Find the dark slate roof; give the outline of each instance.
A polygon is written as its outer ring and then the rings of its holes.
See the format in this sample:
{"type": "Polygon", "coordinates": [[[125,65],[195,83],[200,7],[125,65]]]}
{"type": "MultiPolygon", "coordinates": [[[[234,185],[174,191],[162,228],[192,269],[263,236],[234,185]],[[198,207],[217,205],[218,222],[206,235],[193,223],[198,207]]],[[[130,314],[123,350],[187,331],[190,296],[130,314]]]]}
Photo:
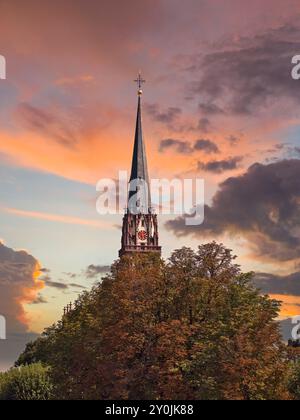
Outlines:
{"type": "MultiPolygon", "coordinates": [[[[130,182],[134,180],[143,180],[147,182],[148,188],[148,192],[147,190],[149,200],[148,203],[148,207],[151,208],[150,190],[148,169],[147,162],[146,151],[144,142],[143,137],[142,122],[141,95],[139,95],[138,100],[138,104],[136,126],[133,155],[130,182]]],[[[135,193],[134,191],[129,193],[129,198],[131,198],[135,193]]]]}

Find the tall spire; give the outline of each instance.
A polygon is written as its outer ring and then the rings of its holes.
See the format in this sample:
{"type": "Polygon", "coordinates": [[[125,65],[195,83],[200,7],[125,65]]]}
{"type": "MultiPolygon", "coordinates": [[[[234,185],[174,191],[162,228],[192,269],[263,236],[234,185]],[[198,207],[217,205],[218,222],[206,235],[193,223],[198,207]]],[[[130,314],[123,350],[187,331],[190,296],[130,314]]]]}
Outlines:
{"type": "Polygon", "coordinates": [[[161,248],[159,244],[158,225],[157,216],[151,208],[151,201],[148,170],[146,154],[142,128],[142,113],[141,109],[142,85],[145,81],[139,72],[138,78],[134,81],[138,84],[138,104],[134,146],[130,184],[128,208],[123,219],[121,246],[119,253],[120,257],[127,254],[140,253],[155,253],[161,256],[161,248]]]}
{"type": "MultiPolygon", "coordinates": [[[[138,85],[138,101],[137,114],[135,136],[132,163],[130,182],[137,182],[141,180],[147,183],[147,188],[145,194],[142,198],[147,205],[146,212],[151,206],[151,202],[149,180],[148,167],[147,162],[146,151],[143,137],[142,122],[142,109],[141,100],[143,92],[142,91],[142,84],[146,82],[141,76],[141,73],[139,73],[138,77],[135,81],[138,85]]],[[[136,194],[136,186],[133,185],[133,190],[135,191],[130,191],[129,195],[129,199],[136,194]]]]}

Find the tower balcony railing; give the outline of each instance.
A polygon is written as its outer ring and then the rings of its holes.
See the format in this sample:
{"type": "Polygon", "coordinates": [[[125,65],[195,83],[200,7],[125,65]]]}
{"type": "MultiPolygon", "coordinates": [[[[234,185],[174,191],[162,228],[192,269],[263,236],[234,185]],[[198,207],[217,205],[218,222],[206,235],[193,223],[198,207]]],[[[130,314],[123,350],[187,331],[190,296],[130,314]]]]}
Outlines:
{"type": "MultiPolygon", "coordinates": [[[[155,215],[156,213],[156,208],[154,207],[150,207],[147,209],[140,209],[142,210],[138,213],[136,214],[151,214],[155,215]]],[[[130,214],[131,213],[129,208],[128,207],[124,209],[124,213],[126,214],[130,214]]]]}
{"type": "Polygon", "coordinates": [[[160,246],[150,245],[144,245],[146,246],[138,245],[127,245],[120,251],[120,255],[122,254],[133,253],[140,252],[138,253],[143,253],[156,252],[161,253],[161,248],[160,246]]]}

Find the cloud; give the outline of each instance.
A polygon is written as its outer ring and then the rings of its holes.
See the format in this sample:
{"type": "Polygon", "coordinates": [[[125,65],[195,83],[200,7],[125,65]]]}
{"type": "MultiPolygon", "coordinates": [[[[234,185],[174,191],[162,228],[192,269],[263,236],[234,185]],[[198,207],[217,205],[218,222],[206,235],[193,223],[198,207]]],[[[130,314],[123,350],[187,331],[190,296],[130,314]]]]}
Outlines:
{"type": "Polygon", "coordinates": [[[199,151],[203,151],[209,154],[218,153],[219,153],[219,149],[217,145],[215,143],[208,139],[199,139],[201,140],[197,140],[194,145],[194,150],[199,151]]]}
{"type": "Polygon", "coordinates": [[[85,226],[102,228],[102,229],[111,227],[107,223],[96,220],[90,219],[84,219],[76,217],[45,213],[33,211],[29,211],[11,208],[1,208],[0,206],[0,210],[1,210],[7,213],[22,217],[37,219],[53,222],[63,223],[66,224],[81,225],[85,226]]]}
{"type": "Polygon", "coordinates": [[[219,51],[206,54],[202,59],[194,56],[194,64],[191,68],[191,72],[198,74],[198,81],[193,84],[192,91],[195,97],[201,96],[200,110],[209,114],[215,114],[223,112],[237,114],[259,114],[268,110],[273,105],[280,104],[281,112],[289,114],[295,105],[299,105],[300,101],[296,85],[291,76],[291,59],[300,49],[299,37],[300,33],[299,26],[285,25],[277,29],[267,30],[264,34],[251,37],[238,38],[235,42],[231,39],[229,43],[224,42],[219,51]],[[285,108],[282,107],[282,100],[285,100],[285,108]]]}
{"type": "Polygon", "coordinates": [[[43,282],[37,279],[40,273],[40,266],[38,261],[32,256],[25,251],[16,251],[6,246],[0,242],[0,312],[8,319],[8,327],[15,332],[20,331],[26,331],[28,326],[25,313],[23,308],[23,304],[32,302],[36,297],[38,292],[43,286],[43,282]]]}
{"type": "Polygon", "coordinates": [[[300,297],[291,295],[281,294],[270,294],[270,297],[280,302],[281,304],[280,316],[282,319],[290,317],[299,316],[300,314],[300,297]]]}
{"type": "Polygon", "coordinates": [[[47,274],[51,273],[51,270],[46,268],[41,268],[40,271],[42,273],[47,274]]]}
{"type": "Polygon", "coordinates": [[[72,67],[82,61],[87,65],[89,58],[100,55],[100,60],[105,63],[110,60],[116,63],[122,63],[128,55],[131,47],[131,52],[136,51],[141,34],[147,33],[154,26],[162,24],[167,18],[165,10],[160,0],[144,0],[142,4],[137,0],[130,0],[130,8],[123,2],[118,1],[117,7],[115,2],[91,2],[87,4],[84,0],[63,1],[60,5],[60,14],[63,18],[61,22],[57,20],[57,6],[51,3],[47,4],[47,14],[39,0],[28,0],[26,6],[20,2],[12,2],[5,4],[1,10],[3,19],[3,40],[4,44],[11,37],[12,50],[16,50],[18,45],[20,54],[33,50],[37,55],[44,54],[48,59],[44,65],[49,65],[49,53],[57,59],[68,59],[72,57],[72,67]],[[112,48],[118,48],[118,54],[111,54],[112,48]],[[40,21],[44,23],[37,29],[35,23],[40,21]],[[55,24],[57,31],[52,31],[55,24]]]}
{"type": "Polygon", "coordinates": [[[219,150],[216,144],[212,141],[208,139],[201,139],[197,140],[192,144],[191,142],[177,139],[168,138],[163,140],[160,142],[159,151],[162,153],[169,149],[175,149],[176,153],[181,154],[191,154],[195,152],[199,152],[200,151],[209,154],[215,153],[219,153],[219,150]]]}
{"type": "Polygon", "coordinates": [[[105,274],[109,272],[110,270],[110,266],[100,265],[94,265],[92,264],[87,267],[85,274],[88,279],[93,279],[98,278],[99,275],[105,274]]]}
{"type": "Polygon", "coordinates": [[[0,314],[6,318],[7,324],[7,341],[1,341],[0,348],[0,368],[5,365],[6,366],[13,363],[17,356],[23,349],[28,341],[36,336],[28,331],[29,327],[27,316],[23,305],[33,303],[39,298],[39,292],[44,286],[43,282],[38,279],[40,272],[40,265],[37,259],[25,251],[17,251],[4,245],[0,241],[0,314]]]}
{"type": "Polygon", "coordinates": [[[44,282],[44,283],[46,287],[48,287],[56,289],[61,291],[65,291],[73,287],[74,288],[85,289],[86,287],[77,283],[66,283],[62,280],[57,281],[53,281],[49,275],[45,275],[39,278],[44,282]]]}
{"type": "Polygon", "coordinates": [[[239,137],[235,135],[231,135],[227,137],[227,141],[233,146],[234,146],[240,141],[240,137],[239,137]]]}
{"type": "Polygon", "coordinates": [[[39,108],[27,103],[22,103],[17,107],[16,115],[19,121],[28,129],[44,136],[46,136],[50,139],[55,141],[65,147],[72,148],[76,145],[77,139],[73,129],[70,125],[63,121],[61,115],[39,108]]]}
{"type": "Polygon", "coordinates": [[[30,303],[30,305],[32,305],[45,304],[49,302],[40,294],[39,293],[35,300],[30,303]]]}
{"type": "Polygon", "coordinates": [[[47,279],[43,277],[40,279],[42,279],[47,287],[54,288],[60,290],[65,290],[69,289],[69,285],[65,284],[66,283],[55,281],[50,280],[52,279],[47,279]]]}
{"type": "Polygon", "coordinates": [[[199,105],[199,109],[202,113],[210,115],[216,115],[223,114],[224,112],[219,106],[214,103],[210,102],[208,103],[200,103],[199,105]]]}
{"type": "MultiPolygon", "coordinates": [[[[267,273],[256,273],[252,283],[260,290],[262,294],[268,294],[273,298],[281,302],[281,317],[289,317],[296,316],[300,314],[300,272],[296,272],[291,274],[283,276],[267,273]]],[[[291,327],[290,330],[291,333],[291,327]]]]}
{"type": "Polygon", "coordinates": [[[77,85],[80,83],[90,83],[94,81],[96,79],[91,75],[80,75],[82,76],[72,77],[67,77],[61,78],[55,81],[55,84],[59,86],[68,86],[77,85]]]}
{"type": "Polygon", "coordinates": [[[163,111],[160,110],[159,105],[155,104],[146,104],[145,107],[146,112],[152,117],[152,119],[156,121],[161,123],[170,124],[174,122],[182,113],[181,109],[177,107],[169,107],[167,110],[163,111]]]}
{"type": "Polygon", "coordinates": [[[211,123],[209,119],[207,118],[202,118],[198,121],[198,125],[197,130],[199,130],[203,132],[204,133],[208,133],[210,131],[211,127],[211,123]]]}
{"type": "Polygon", "coordinates": [[[8,332],[6,341],[0,341],[0,371],[5,371],[13,366],[15,362],[19,356],[25,349],[26,345],[30,342],[34,341],[38,338],[38,334],[28,332],[22,333],[14,333],[8,332]]]}
{"type": "Polygon", "coordinates": [[[193,152],[193,149],[191,145],[188,141],[179,140],[168,138],[170,139],[165,139],[160,142],[159,150],[160,152],[164,152],[170,148],[174,148],[178,154],[189,154],[193,152]]]}
{"type": "Polygon", "coordinates": [[[238,164],[242,161],[243,158],[238,156],[239,157],[232,157],[230,158],[217,161],[211,161],[206,163],[198,162],[198,169],[206,172],[210,172],[218,174],[220,174],[226,171],[229,171],[234,170],[238,168],[238,164]]]}
{"type": "MultiPolygon", "coordinates": [[[[300,272],[296,272],[289,275],[283,276],[276,275],[267,273],[256,273],[254,280],[255,286],[260,289],[263,293],[268,294],[287,295],[300,296],[300,272]]],[[[299,310],[300,313],[300,307],[299,310]]]]}
{"type": "Polygon", "coordinates": [[[205,205],[205,219],[203,224],[192,228],[185,225],[185,218],[181,217],[167,222],[166,227],[178,236],[191,235],[198,238],[210,237],[214,238],[225,234],[244,237],[247,241],[253,256],[262,261],[270,261],[275,263],[284,262],[299,262],[300,250],[300,160],[284,160],[267,165],[255,164],[250,167],[245,174],[237,177],[232,177],[220,184],[219,190],[213,198],[211,206],[205,205]]]}
{"type": "Polygon", "coordinates": [[[76,283],[72,283],[68,285],[70,286],[68,287],[71,287],[79,289],[86,289],[86,287],[82,285],[76,283]]]}
{"type": "Polygon", "coordinates": [[[72,279],[75,279],[78,275],[79,274],[68,272],[64,272],[63,274],[67,276],[72,279]]]}
{"type": "MultiPolygon", "coordinates": [[[[0,133],[0,149],[21,165],[54,173],[73,179],[90,182],[106,173],[112,174],[115,167],[125,165],[128,157],[121,151],[125,143],[131,145],[131,120],[128,109],[134,109],[129,87],[139,65],[144,67],[150,82],[148,94],[157,96],[156,100],[150,99],[149,111],[164,127],[186,117],[176,132],[188,131],[188,126],[206,133],[213,128],[221,130],[212,116],[223,118],[227,115],[222,103],[230,100],[225,93],[218,98],[206,92],[199,100],[199,82],[222,85],[223,71],[219,72],[222,59],[218,57],[214,58],[218,64],[216,77],[210,73],[214,63],[207,51],[214,51],[220,38],[227,39],[232,32],[241,43],[232,42],[232,49],[236,51],[247,47],[245,40],[240,37],[235,25],[241,20],[235,14],[244,12],[241,7],[231,2],[225,9],[221,6],[214,8],[206,1],[189,6],[188,13],[175,13],[160,0],[144,0],[142,4],[136,0],[131,0],[130,12],[121,1],[117,8],[108,3],[90,2],[86,5],[83,1],[63,2],[60,6],[61,21],[57,23],[57,11],[54,5],[47,5],[47,19],[45,19],[45,10],[38,1],[29,0],[23,5],[8,1],[1,9],[1,41],[9,47],[11,74],[14,85],[13,89],[9,86],[9,99],[5,113],[8,117],[10,130],[0,133]],[[171,61],[182,67],[186,57],[195,51],[195,46],[187,40],[189,36],[198,41],[197,45],[204,57],[204,66],[199,63],[199,56],[193,58],[196,62],[193,75],[178,71],[178,67],[170,66],[171,61]],[[189,94],[184,85],[196,79],[196,103],[187,106],[184,97],[189,94]],[[22,101],[18,110],[20,124],[13,122],[9,104],[15,110],[16,100],[22,101]],[[200,10],[202,15],[207,17],[205,25],[196,25],[200,10]],[[222,18],[222,25],[208,25],[213,21],[218,20],[226,14],[226,24],[222,18]],[[73,123],[83,126],[79,133],[73,123]],[[34,22],[43,22],[43,26],[37,28],[34,22]],[[112,141],[116,147],[111,150],[112,141]],[[158,26],[163,31],[155,31],[158,26]]],[[[230,53],[230,45],[222,45],[216,54],[230,53]]],[[[155,123],[153,129],[149,125],[150,136],[154,136],[157,128],[155,123]]],[[[285,5],[284,12],[292,14],[293,8],[285,5]]],[[[247,8],[247,16],[254,13],[252,5],[247,8]]],[[[265,18],[260,17],[260,26],[266,25],[265,18]]],[[[258,5],[257,10],[266,9],[263,5],[258,5]]],[[[163,137],[175,135],[164,132],[163,137]]],[[[252,33],[258,33],[250,24],[252,33]]],[[[178,4],[176,10],[185,8],[178,4]]],[[[227,59],[226,67],[231,63],[227,59]]],[[[222,126],[223,131],[229,126],[222,126]]]]}

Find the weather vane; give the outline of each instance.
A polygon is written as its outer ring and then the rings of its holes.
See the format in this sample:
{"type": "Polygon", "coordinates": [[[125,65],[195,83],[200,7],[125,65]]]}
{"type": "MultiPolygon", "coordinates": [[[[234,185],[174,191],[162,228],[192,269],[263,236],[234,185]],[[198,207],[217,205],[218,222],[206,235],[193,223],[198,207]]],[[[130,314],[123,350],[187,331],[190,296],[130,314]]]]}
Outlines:
{"type": "Polygon", "coordinates": [[[142,89],[142,85],[147,82],[146,81],[146,80],[142,78],[141,73],[142,72],[139,72],[138,77],[134,82],[137,83],[138,87],[138,95],[141,96],[143,92],[142,89]]]}

